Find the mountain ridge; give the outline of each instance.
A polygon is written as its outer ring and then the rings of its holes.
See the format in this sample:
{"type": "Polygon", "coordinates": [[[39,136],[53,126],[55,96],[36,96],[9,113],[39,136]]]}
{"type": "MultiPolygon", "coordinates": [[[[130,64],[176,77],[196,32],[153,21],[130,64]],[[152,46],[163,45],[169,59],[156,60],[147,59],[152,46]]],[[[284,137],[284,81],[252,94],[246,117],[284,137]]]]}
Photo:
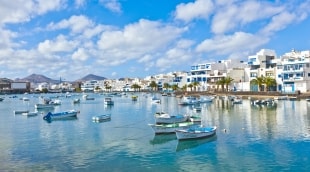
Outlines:
{"type": "MultiPolygon", "coordinates": [[[[61,78],[58,80],[52,79],[43,75],[39,74],[32,74],[28,76],[23,78],[17,78],[13,80],[16,82],[24,82],[41,83],[45,82],[49,83],[53,83],[54,84],[62,82],[61,79],[61,78]]],[[[81,78],[74,81],[66,81],[69,82],[83,82],[91,80],[103,80],[107,78],[100,76],[98,76],[93,74],[89,74],[81,78]]]]}

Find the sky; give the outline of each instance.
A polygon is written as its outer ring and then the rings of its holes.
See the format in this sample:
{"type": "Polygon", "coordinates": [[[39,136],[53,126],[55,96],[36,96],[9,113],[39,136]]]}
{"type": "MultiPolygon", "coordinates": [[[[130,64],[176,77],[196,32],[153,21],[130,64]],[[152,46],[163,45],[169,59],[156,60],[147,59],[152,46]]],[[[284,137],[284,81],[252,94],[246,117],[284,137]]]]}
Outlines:
{"type": "Polygon", "coordinates": [[[26,77],[32,74],[41,74],[54,79],[62,78],[64,80],[73,81],[81,78],[89,74],[93,74],[112,79],[127,77],[137,77],[142,78],[153,75],[178,71],[190,71],[190,65],[206,63],[229,59],[246,61],[249,55],[254,55],[261,49],[272,49],[276,51],[278,57],[293,49],[301,51],[310,50],[310,9],[310,0],[47,0],[0,0],[0,78],[8,78],[13,79],[26,77]]]}

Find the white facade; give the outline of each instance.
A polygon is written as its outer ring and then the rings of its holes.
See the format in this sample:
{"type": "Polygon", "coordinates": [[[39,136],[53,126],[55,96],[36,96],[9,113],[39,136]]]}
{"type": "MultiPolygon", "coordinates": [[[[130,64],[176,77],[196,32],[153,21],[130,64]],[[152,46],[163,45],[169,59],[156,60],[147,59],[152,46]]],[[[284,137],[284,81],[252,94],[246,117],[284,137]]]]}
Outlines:
{"type": "Polygon", "coordinates": [[[293,93],[297,91],[304,92],[308,92],[310,89],[310,51],[301,51],[291,50],[293,51],[284,54],[281,58],[282,66],[281,65],[282,75],[279,75],[283,81],[283,85],[281,89],[281,91],[286,92],[291,92],[293,93]]]}

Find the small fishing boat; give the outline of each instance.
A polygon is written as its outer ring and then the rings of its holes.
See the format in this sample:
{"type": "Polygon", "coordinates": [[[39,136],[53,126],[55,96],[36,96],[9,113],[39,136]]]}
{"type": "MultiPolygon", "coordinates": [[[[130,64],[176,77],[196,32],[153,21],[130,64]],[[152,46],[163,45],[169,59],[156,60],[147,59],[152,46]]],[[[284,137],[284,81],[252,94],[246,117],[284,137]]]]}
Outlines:
{"type": "Polygon", "coordinates": [[[80,103],[80,99],[78,98],[77,98],[73,100],[73,104],[77,104],[80,103]]]}
{"type": "Polygon", "coordinates": [[[38,114],[38,112],[32,111],[34,112],[26,112],[22,113],[22,115],[26,116],[30,116],[28,117],[33,116],[39,115],[38,114]]]}
{"type": "Polygon", "coordinates": [[[16,115],[19,114],[28,113],[30,111],[28,110],[14,110],[14,114],[16,115]]]}
{"type": "Polygon", "coordinates": [[[167,124],[184,122],[188,120],[188,117],[189,116],[180,114],[176,115],[171,115],[165,112],[158,112],[153,116],[155,116],[155,120],[157,124],[167,124]]]}
{"type": "Polygon", "coordinates": [[[153,104],[154,103],[161,103],[161,100],[155,96],[152,96],[151,100],[153,104]]]}
{"type": "Polygon", "coordinates": [[[39,104],[35,104],[35,108],[38,109],[50,109],[54,108],[54,105],[52,104],[43,104],[37,103],[39,104]]]}
{"type": "Polygon", "coordinates": [[[93,116],[92,119],[94,122],[99,122],[109,120],[111,119],[111,114],[102,114],[104,115],[93,116]]]}
{"type": "Polygon", "coordinates": [[[176,135],[178,140],[195,139],[203,138],[212,136],[216,134],[216,126],[211,127],[207,127],[200,125],[192,125],[194,126],[187,128],[189,129],[176,130],[176,135]]]}
{"type": "Polygon", "coordinates": [[[107,105],[114,105],[114,102],[111,97],[106,97],[104,100],[104,104],[107,105]]]}
{"type": "Polygon", "coordinates": [[[63,119],[72,117],[76,117],[78,112],[79,111],[73,110],[69,110],[67,111],[59,112],[55,113],[47,112],[49,113],[42,118],[45,120],[61,119],[63,119]]]}
{"type": "Polygon", "coordinates": [[[194,108],[193,106],[193,111],[197,112],[201,112],[202,110],[203,109],[199,106],[195,106],[194,108]]]}
{"type": "Polygon", "coordinates": [[[194,124],[193,122],[182,122],[180,123],[164,124],[149,124],[149,126],[151,126],[155,133],[156,134],[170,133],[174,133],[176,130],[185,129],[194,124]]]}
{"type": "Polygon", "coordinates": [[[138,96],[134,95],[130,98],[132,98],[132,101],[137,101],[138,96]]]}
{"type": "Polygon", "coordinates": [[[196,123],[201,123],[201,116],[193,115],[192,114],[189,118],[190,121],[196,123]]]}

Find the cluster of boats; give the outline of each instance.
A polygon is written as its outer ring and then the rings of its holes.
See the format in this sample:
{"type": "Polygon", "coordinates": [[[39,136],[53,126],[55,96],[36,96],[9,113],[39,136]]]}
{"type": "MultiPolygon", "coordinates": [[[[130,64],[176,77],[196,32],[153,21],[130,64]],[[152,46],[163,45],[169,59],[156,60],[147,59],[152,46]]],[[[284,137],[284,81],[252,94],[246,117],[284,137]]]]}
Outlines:
{"type": "Polygon", "coordinates": [[[191,96],[183,96],[180,101],[179,104],[180,105],[194,105],[202,103],[208,103],[212,102],[215,97],[213,96],[202,96],[198,98],[199,97],[191,96]]]}
{"type": "Polygon", "coordinates": [[[197,120],[197,117],[193,116],[179,114],[177,115],[171,115],[165,112],[156,112],[154,116],[155,116],[155,124],[149,124],[152,128],[154,130],[155,134],[174,133],[176,134],[178,140],[195,139],[203,138],[212,136],[216,134],[216,126],[211,127],[207,127],[202,125],[196,122],[201,122],[201,120],[197,120]]]}

